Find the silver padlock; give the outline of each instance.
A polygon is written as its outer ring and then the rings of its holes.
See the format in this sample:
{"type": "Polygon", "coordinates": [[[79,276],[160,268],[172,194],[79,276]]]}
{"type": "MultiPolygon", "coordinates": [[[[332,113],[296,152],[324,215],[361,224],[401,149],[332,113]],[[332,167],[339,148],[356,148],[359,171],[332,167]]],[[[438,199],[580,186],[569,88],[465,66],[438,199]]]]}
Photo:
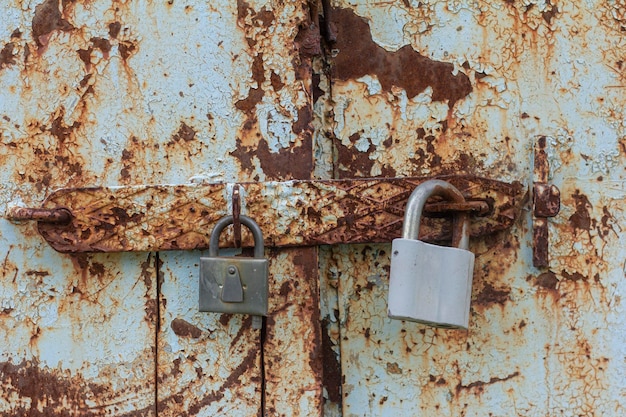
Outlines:
{"type": "Polygon", "coordinates": [[[209,257],[200,257],[200,273],[199,310],[205,312],[253,314],[253,327],[259,327],[259,316],[266,316],[268,311],[268,260],[264,258],[264,249],[262,231],[256,222],[249,217],[241,215],[239,221],[251,231],[254,239],[254,258],[244,257],[222,257],[218,256],[219,237],[224,228],[233,222],[233,216],[225,216],[217,222],[212,232],[209,243],[209,257]]]}
{"type": "Polygon", "coordinates": [[[389,318],[413,321],[436,327],[467,329],[469,321],[470,302],[474,262],[475,256],[469,249],[469,218],[467,213],[455,213],[454,220],[452,244],[458,247],[447,247],[430,244],[418,240],[420,222],[424,206],[429,197],[437,195],[453,202],[464,203],[465,199],[458,189],[447,182],[440,180],[428,180],[419,185],[409,197],[405,213],[402,238],[394,239],[392,245],[388,306],[388,314],[389,318]]]}

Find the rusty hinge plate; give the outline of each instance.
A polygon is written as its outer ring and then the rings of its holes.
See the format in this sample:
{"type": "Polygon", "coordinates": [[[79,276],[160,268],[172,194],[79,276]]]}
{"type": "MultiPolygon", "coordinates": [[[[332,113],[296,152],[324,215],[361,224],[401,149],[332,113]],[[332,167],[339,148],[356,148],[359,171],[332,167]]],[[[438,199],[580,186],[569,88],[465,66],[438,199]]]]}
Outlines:
{"type": "MultiPolygon", "coordinates": [[[[234,184],[196,184],[62,189],[50,194],[42,207],[52,211],[64,208],[71,213],[71,221],[64,223],[38,222],[38,231],[56,251],[70,253],[204,249],[208,247],[210,234],[215,222],[230,211],[234,184]]],[[[379,178],[342,180],[239,183],[241,212],[255,219],[263,231],[266,246],[273,247],[349,243],[388,242],[400,235],[406,200],[415,187],[427,178],[379,178]]],[[[476,237],[511,227],[527,194],[522,184],[517,182],[510,184],[472,176],[441,176],[458,188],[468,199],[467,207],[457,207],[475,213],[471,225],[471,235],[476,237]]],[[[423,218],[420,238],[427,241],[446,240],[450,234],[450,220],[436,213],[451,208],[437,203],[428,206],[432,216],[423,218]]],[[[243,245],[251,245],[251,239],[244,232],[243,245]]]]}
{"type": "Polygon", "coordinates": [[[543,136],[538,138],[535,144],[534,155],[533,210],[533,265],[536,267],[549,267],[549,239],[548,218],[556,216],[560,210],[560,191],[554,184],[548,184],[550,170],[546,148],[547,137],[543,136]]]}

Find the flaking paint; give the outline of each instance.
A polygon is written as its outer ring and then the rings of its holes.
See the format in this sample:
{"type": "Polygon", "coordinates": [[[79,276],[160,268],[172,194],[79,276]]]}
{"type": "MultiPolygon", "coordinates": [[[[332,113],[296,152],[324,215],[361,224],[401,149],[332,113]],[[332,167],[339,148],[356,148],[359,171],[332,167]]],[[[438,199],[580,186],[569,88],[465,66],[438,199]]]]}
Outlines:
{"type": "MultiPolygon", "coordinates": [[[[529,187],[538,180],[556,184],[561,191],[561,214],[548,220],[550,268],[535,269],[532,265],[532,205],[510,231],[470,242],[476,258],[469,332],[441,330],[386,319],[387,245],[331,247],[320,253],[328,290],[337,285],[340,337],[332,339],[341,353],[343,415],[456,415],[471,416],[618,415],[624,412],[624,338],[621,299],[624,290],[623,237],[624,167],[621,56],[623,5],[616,2],[487,2],[443,1],[376,3],[347,1],[334,3],[346,15],[367,22],[375,50],[387,50],[388,64],[407,45],[427,59],[452,64],[456,73],[466,75],[471,83],[471,92],[460,99],[437,102],[434,85],[413,97],[399,81],[386,88],[393,66],[368,69],[367,75],[332,78],[319,83],[334,114],[318,113],[327,134],[318,138],[328,148],[334,164],[326,172],[344,176],[435,174],[449,170],[479,172],[498,179],[517,178],[529,187]],[[547,178],[533,178],[533,149],[539,138],[546,138],[549,170],[547,178]]],[[[349,62],[362,60],[358,49],[330,47],[328,53],[349,62]]],[[[327,308],[326,319],[331,324],[334,313],[327,308]]],[[[329,336],[337,328],[329,324],[329,336]]]]}
{"type": "MultiPolygon", "coordinates": [[[[2,4],[3,19],[0,25],[0,88],[2,188],[2,213],[8,205],[37,207],[55,189],[69,186],[128,185],[297,178],[308,179],[312,162],[307,108],[309,72],[294,40],[307,11],[304,2],[228,2],[205,4],[172,0],[155,2],[41,0],[28,3],[13,1],[2,4]],[[294,146],[303,146],[304,152],[292,153],[294,146]]],[[[59,256],[37,242],[34,224],[14,224],[2,219],[3,272],[1,325],[3,344],[2,369],[1,415],[231,415],[234,410],[243,415],[256,415],[264,403],[282,415],[293,415],[292,406],[312,415],[320,403],[316,381],[318,366],[312,363],[306,389],[292,383],[274,397],[271,391],[262,398],[265,377],[260,333],[251,329],[249,318],[197,313],[197,252],[77,255],[59,256]],[[310,398],[309,402],[294,402],[289,399],[305,390],[310,398]]],[[[286,320],[276,318],[276,327],[298,325],[299,309],[286,320]]],[[[305,298],[312,310],[302,316],[309,327],[315,314],[316,297],[305,298]]],[[[304,340],[313,349],[319,334],[313,327],[304,340]]],[[[280,369],[304,370],[297,360],[280,369]]],[[[289,331],[270,337],[278,345],[289,331]]]]}
{"type": "Polygon", "coordinates": [[[318,278],[314,271],[316,249],[272,251],[272,317],[263,334],[251,332],[248,318],[202,315],[195,310],[195,268],[199,252],[59,255],[44,244],[33,225],[1,222],[0,332],[6,343],[0,354],[1,413],[5,415],[177,415],[256,414],[263,405],[269,415],[320,415],[322,397],[327,415],[623,415],[625,338],[623,329],[625,157],[623,88],[624,2],[470,1],[334,2],[319,27],[336,29],[337,42],[317,49],[314,10],[324,10],[313,2],[225,2],[206,4],[173,0],[154,2],[41,0],[3,3],[0,30],[1,211],[11,204],[37,207],[54,189],[71,186],[105,186],[214,181],[247,181],[384,176],[415,176],[463,173],[532,185],[532,150],[537,138],[546,137],[551,181],[561,189],[562,213],[549,221],[550,268],[533,268],[531,206],[511,229],[470,244],[477,256],[470,332],[463,333],[386,320],[388,244],[323,247],[319,251],[322,327],[316,319],[318,278]],[[406,79],[401,63],[405,60],[415,67],[427,82],[406,79]]]}

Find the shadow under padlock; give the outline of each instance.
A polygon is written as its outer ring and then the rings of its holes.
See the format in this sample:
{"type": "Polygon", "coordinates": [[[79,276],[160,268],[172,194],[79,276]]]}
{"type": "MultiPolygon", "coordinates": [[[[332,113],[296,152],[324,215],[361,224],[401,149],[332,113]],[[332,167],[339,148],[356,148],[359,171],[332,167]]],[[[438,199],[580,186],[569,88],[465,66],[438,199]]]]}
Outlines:
{"type": "Polygon", "coordinates": [[[440,196],[447,200],[458,203],[464,203],[465,199],[459,190],[449,183],[441,180],[429,180],[420,184],[412,193],[408,200],[405,213],[402,238],[393,239],[392,248],[388,302],[388,314],[390,318],[417,322],[436,327],[454,329],[468,329],[474,261],[475,255],[469,250],[469,217],[467,213],[457,212],[454,217],[452,245],[458,247],[447,247],[430,244],[418,240],[421,217],[426,202],[430,196],[440,196]]]}
{"type": "Polygon", "coordinates": [[[257,223],[249,217],[241,215],[240,220],[252,233],[254,240],[254,257],[220,257],[218,253],[219,237],[224,228],[234,221],[233,216],[225,216],[217,222],[212,232],[209,243],[209,257],[200,257],[199,302],[199,311],[238,314],[251,314],[253,318],[253,328],[261,328],[262,323],[261,316],[266,316],[268,312],[268,260],[264,258],[264,248],[262,232],[257,223]]]}

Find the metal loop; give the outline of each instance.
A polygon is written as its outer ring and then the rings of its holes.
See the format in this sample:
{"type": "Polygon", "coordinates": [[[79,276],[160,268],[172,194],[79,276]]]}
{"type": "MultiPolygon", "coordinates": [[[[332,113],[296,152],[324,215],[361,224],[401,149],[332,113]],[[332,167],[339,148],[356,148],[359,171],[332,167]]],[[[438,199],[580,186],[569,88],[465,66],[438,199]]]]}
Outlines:
{"type": "Polygon", "coordinates": [[[235,248],[241,248],[241,228],[240,215],[241,211],[240,192],[240,188],[238,184],[235,184],[233,188],[232,199],[233,226],[233,235],[235,248]]]}
{"type": "MultiPolygon", "coordinates": [[[[447,200],[457,203],[465,203],[465,199],[459,190],[451,184],[442,180],[428,180],[418,185],[409,197],[405,211],[402,236],[406,239],[418,240],[420,224],[423,211],[427,200],[432,196],[441,196],[447,200]]],[[[467,250],[469,247],[469,217],[467,213],[458,212],[454,215],[452,246],[467,250]]]]}
{"type": "MultiPolygon", "coordinates": [[[[239,218],[242,225],[246,225],[252,233],[255,245],[254,248],[254,258],[264,258],[264,245],[262,231],[256,222],[251,218],[241,214],[239,218]]],[[[209,246],[209,256],[216,257],[218,256],[219,246],[219,237],[224,228],[234,222],[234,218],[231,214],[220,219],[215,225],[210,237],[209,246]]]]}

